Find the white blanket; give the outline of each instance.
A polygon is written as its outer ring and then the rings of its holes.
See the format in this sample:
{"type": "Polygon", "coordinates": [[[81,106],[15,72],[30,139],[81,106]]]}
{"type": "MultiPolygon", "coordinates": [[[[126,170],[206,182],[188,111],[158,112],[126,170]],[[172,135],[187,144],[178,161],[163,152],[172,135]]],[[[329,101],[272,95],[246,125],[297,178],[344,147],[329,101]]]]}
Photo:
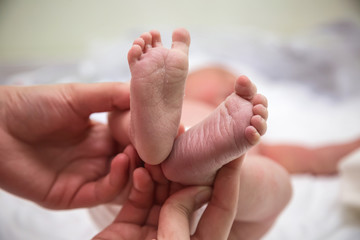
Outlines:
{"type": "Polygon", "coordinates": [[[359,149],[350,154],[344,158],[339,167],[340,171],[341,196],[341,200],[344,204],[350,208],[352,208],[360,213],[360,147],[359,149]]]}

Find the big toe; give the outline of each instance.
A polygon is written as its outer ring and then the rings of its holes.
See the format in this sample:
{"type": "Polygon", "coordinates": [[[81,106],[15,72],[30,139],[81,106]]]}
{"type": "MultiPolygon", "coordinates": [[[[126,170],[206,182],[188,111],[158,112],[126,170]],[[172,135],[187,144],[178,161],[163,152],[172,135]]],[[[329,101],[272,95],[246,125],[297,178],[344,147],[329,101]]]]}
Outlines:
{"type": "Polygon", "coordinates": [[[249,78],[243,75],[236,80],[235,85],[235,91],[237,95],[245,99],[250,100],[254,97],[257,91],[257,89],[255,85],[251,82],[249,78]]]}
{"type": "Polygon", "coordinates": [[[190,36],[189,32],[185,29],[184,28],[180,28],[175,30],[174,31],[172,37],[172,48],[174,49],[178,49],[186,53],[188,52],[190,43],[190,36]]]}

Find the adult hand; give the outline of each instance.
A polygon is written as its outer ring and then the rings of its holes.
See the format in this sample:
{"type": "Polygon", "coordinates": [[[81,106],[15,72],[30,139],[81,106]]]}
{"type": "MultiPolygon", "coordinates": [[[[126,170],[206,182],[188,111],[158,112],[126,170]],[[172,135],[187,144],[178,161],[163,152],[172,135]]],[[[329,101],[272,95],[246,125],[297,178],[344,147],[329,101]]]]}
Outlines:
{"type": "Polygon", "coordinates": [[[92,239],[95,240],[141,240],[145,239],[172,240],[183,240],[187,239],[208,240],[217,240],[228,239],[233,222],[235,217],[237,202],[239,194],[240,174],[240,168],[242,157],[226,165],[218,172],[214,185],[212,193],[210,187],[205,187],[197,186],[184,188],[178,191],[180,186],[173,183],[169,183],[162,175],[161,169],[154,167],[150,167],[150,174],[145,168],[139,168],[134,171],[133,180],[134,184],[129,196],[128,200],[113,223],[92,239]],[[190,220],[192,213],[208,200],[210,200],[206,209],[202,216],[195,232],[191,237],[190,228],[190,220]]]}
{"type": "Polygon", "coordinates": [[[95,84],[71,84],[44,86],[22,87],[0,86],[0,187],[16,195],[26,198],[46,207],[57,209],[93,206],[100,203],[108,202],[115,198],[125,186],[128,180],[129,158],[126,152],[118,155],[110,163],[110,158],[114,156],[115,150],[115,144],[107,126],[90,120],[89,116],[93,113],[110,111],[116,109],[121,111],[129,109],[129,86],[119,83],[99,83],[95,84]]]}

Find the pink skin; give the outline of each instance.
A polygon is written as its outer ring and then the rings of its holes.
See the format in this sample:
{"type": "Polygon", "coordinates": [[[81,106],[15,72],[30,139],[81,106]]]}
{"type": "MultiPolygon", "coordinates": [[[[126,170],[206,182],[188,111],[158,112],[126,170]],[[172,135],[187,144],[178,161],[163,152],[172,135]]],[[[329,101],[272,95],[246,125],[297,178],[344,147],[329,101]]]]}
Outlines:
{"type": "Polygon", "coordinates": [[[136,39],[128,54],[128,59],[132,77],[131,82],[131,100],[130,105],[131,117],[130,138],[140,156],[146,163],[153,164],[158,164],[165,160],[172,148],[174,140],[177,134],[179,126],[184,93],[185,84],[188,68],[188,52],[190,41],[190,34],[184,29],[178,29],[173,32],[172,38],[173,42],[170,50],[162,46],[160,35],[158,31],[152,31],[142,34],[140,38],[136,39]]]}
{"type": "MultiPolygon", "coordinates": [[[[235,87],[232,94],[208,117],[185,133],[181,135],[173,142],[178,133],[184,90],[185,79],[187,75],[187,57],[190,40],[188,32],[182,28],[173,32],[173,44],[170,50],[162,47],[160,35],[157,31],[142,34],[140,38],[135,40],[133,45],[128,54],[128,58],[132,76],[131,87],[130,113],[113,113],[109,118],[109,123],[115,134],[115,138],[123,145],[133,143],[140,156],[148,164],[158,164],[166,159],[162,166],[165,175],[170,180],[185,184],[211,184],[218,169],[227,163],[241,156],[250,148],[257,143],[266,130],[267,104],[265,98],[257,94],[255,85],[245,76],[239,77],[235,82],[235,87]],[[121,132],[127,132],[129,136],[116,134],[121,132]],[[130,130],[125,128],[130,125],[130,130]]],[[[222,83],[222,76],[226,76],[227,82],[233,81],[231,75],[227,76],[223,71],[216,70],[213,72],[219,72],[219,76],[211,80],[216,85],[222,83]]],[[[205,99],[199,100],[195,92],[193,99],[201,102],[205,99]]],[[[218,101],[210,104],[212,108],[217,104],[218,101]]],[[[229,90],[223,93],[228,94],[229,90]]]]}
{"type": "Polygon", "coordinates": [[[163,172],[168,179],[183,184],[193,184],[208,185],[212,184],[217,170],[227,163],[239,157],[258,142],[266,130],[267,108],[267,102],[265,97],[256,93],[256,88],[246,76],[240,76],[235,83],[235,92],[231,95],[206,118],[201,122],[191,128],[175,140],[173,151],[167,159],[162,165],[163,172]]]}
{"type": "Polygon", "coordinates": [[[215,65],[199,69],[192,72],[189,75],[186,82],[185,95],[185,99],[206,103],[212,106],[216,107],[224,101],[229,95],[233,93],[234,89],[234,84],[237,77],[233,74],[222,67],[215,65]]]}
{"type": "Polygon", "coordinates": [[[193,186],[185,188],[167,180],[164,176],[159,166],[154,166],[146,165],[147,169],[141,168],[134,169],[133,178],[133,183],[128,199],[124,204],[121,210],[113,222],[99,234],[92,239],[95,240],[113,240],[117,239],[130,240],[156,239],[160,240],[205,239],[210,240],[227,239],[235,216],[240,187],[240,168],[242,159],[230,163],[220,170],[215,182],[213,192],[210,187],[198,186],[193,186]],[[192,214],[205,203],[209,201],[208,205],[193,235],[190,232],[192,214]],[[209,229],[213,224],[218,227],[209,229]],[[223,185],[229,186],[223,189],[223,185]]]}
{"type": "Polygon", "coordinates": [[[0,188],[48,208],[55,209],[65,209],[83,207],[89,207],[112,201],[125,190],[130,171],[128,150],[116,156],[110,164],[109,160],[116,152],[109,128],[105,125],[89,119],[90,114],[97,112],[106,112],[116,109],[125,111],[129,109],[129,87],[120,83],[98,83],[96,84],[70,84],[23,87],[0,86],[0,188]]]}
{"type": "MultiPolygon", "coordinates": [[[[239,77],[235,82],[235,89],[228,92],[229,86],[224,81],[231,84],[234,80],[229,74],[227,78],[223,78],[224,73],[220,71],[218,76],[212,79],[213,73],[206,77],[198,77],[199,82],[192,81],[195,85],[204,86],[201,82],[205,84],[211,81],[213,87],[219,84],[224,91],[220,91],[220,96],[215,98],[217,91],[210,95],[208,91],[200,93],[196,91],[189,92],[183,106],[184,117],[181,121],[192,119],[194,123],[203,118],[211,112],[209,116],[176,139],[171,154],[161,165],[161,169],[166,178],[158,182],[158,187],[163,190],[170,191],[164,183],[169,180],[183,184],[191,184],[212,185],[218,170],[231,161],[244,158],[244,153],[257,143],[266,130],[267,108],[267,101],[265,97],[256,93],[256,88],[248,78],[244,76],[239,77]],[[225,101],[220,99],[229,92],[233,92],[225,101]],[[214,107],[220,102],[222,102],[215,111],[214,107]]],[[[289,200],[291,195],[291,187],[289,183],[289,177],[284,169],[270,160],[253,156],[241,166],[241,173],[236,175],[241,176],[241,186],[239,196],[241,200],[238,204],[230,239],[236,239],[240,236],[253,239],[257,239],[264,234],[289,200]]],[[[130,143],[134,140],[131,131],[128,127],[133,120],[135,111],[125,112],[112,113],[109,118],[109,123],[115,134],[115,138],[122,144],[130,143]],[[124,135],[117,134],[124,131],[124,135]]],[[[166,199],[160,191],[156,191],[156,198],[166,199]]],[[[139,101],[134,103],[141,107],[139,101]]],[[[188,87],[188,89],[196,89],[196,87],[188,87]]],[[[226,183],[221,186],[230,186],[226,183]]],[[[159,129],[153,129],[153,133],[159,129]]]]}
{"type": "Polygon", "coordinates": [[[263,143],[258,145],[257,149],[255,149],[255,153],[265,156],[271,159],[286,168],[288,172],[293,173],[329,174],[334,174],[338,173],[338,163],[347,155],[360,147],[360,139],[355,139],[355,140],[339,144],[335,144],[313,148],[305,146],[300,146],[284,144],[271,145],[263,143]]]}
{"type": "MultiPolygon", "coordinates": [[[[256,93],[256,88],[247,77],[241,76],[236,80],[235,93],[231,94],[215,111],[211,105],[207,105],[200,101],[185,101],[183,108],[183,117],[182,121],[187,122],[191,119],[197,122],[209,113],[212,113],[201,122],[197,124],[176,139],[174,145],[173,150],[168,158],[162,165],[165,176],[174,181],[184,184],[201,184],[210,185],[218,169],[226,163],[235,159],[246,152],[246,151],[257,143],[266,130],[266,120],[268,115],[267,108],[267,101],[265,97],[256,93]],[[189,109],[193,110],[195,106],[202,110],[201,115],[189,114],[189,109]]],[[[109,117],[109,123],[115,138],[123,145],[131,143],[129,135],[125,134],[120,135],[116,133],[129,131],[126,127],[130,125],[130,112],[114,112],[109,117]]]]}

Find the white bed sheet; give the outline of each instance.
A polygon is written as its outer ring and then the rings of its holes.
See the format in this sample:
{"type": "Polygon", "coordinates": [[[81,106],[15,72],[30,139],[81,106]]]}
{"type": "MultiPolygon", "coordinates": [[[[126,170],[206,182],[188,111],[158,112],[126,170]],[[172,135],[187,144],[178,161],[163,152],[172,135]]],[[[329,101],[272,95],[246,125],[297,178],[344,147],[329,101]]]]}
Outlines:
{"type": "MultiPolygon", "coordinates": [[[[359,52],[342,49],[345,42],[355,39],[359,41],[351,44],[353,49],[360,49],[360,35],[351,36],[345,35],[350,39],[345,40],[337,25],[321,29],[327,33],[327,45],[318,44],[322,40],[306,37],[284,42],[273,36],[246,32],[227,33],[224,37],[214,36],[209,40],[207,33],[194,33],[190,60],[192,70],[207,63],[222,63],[251,77],[257,85],[260,92],[268,96],[270,117],[268,121],[269,128],[265,140],[271,142],[289,142],[314,146],[349,140],[360,136],[360,81],[359,52]],[[329,60],[329,56],[339,56],[329,60]],[[339,37],[339,31],[343,37],[339,37]]],[[[340,200],[340,185],[338,176],[321,176],[300,175],[292,177],[294,192],[293,198],[272,229],[263,239],[269,240],[282,239],[323,239],[340,240],[360,239],[360,214],[344,206],[340,200]]],[[[0,240],[39,239],[89,239],[98,231],[86,209],[66,211],[52,211],[41,208],[27,201],[0,191],[0,240]]],[[[130,41],[110,47],[105,51],[96,51],[95,55],[77,66],[75,73],[59,77],[57,82],[81,81],[85,82],[129,79],[125,57],[130,41]]],[[[5,83],[29,84],[38,83],[37,76],[60,74],[57,70],[47,68],[8,78],[5,83]]],[[[106,119],[105,114],[96,114],[95,119],[106,119]]],[[[360,29],[350,29],[352,34],[360,29]]]]}

